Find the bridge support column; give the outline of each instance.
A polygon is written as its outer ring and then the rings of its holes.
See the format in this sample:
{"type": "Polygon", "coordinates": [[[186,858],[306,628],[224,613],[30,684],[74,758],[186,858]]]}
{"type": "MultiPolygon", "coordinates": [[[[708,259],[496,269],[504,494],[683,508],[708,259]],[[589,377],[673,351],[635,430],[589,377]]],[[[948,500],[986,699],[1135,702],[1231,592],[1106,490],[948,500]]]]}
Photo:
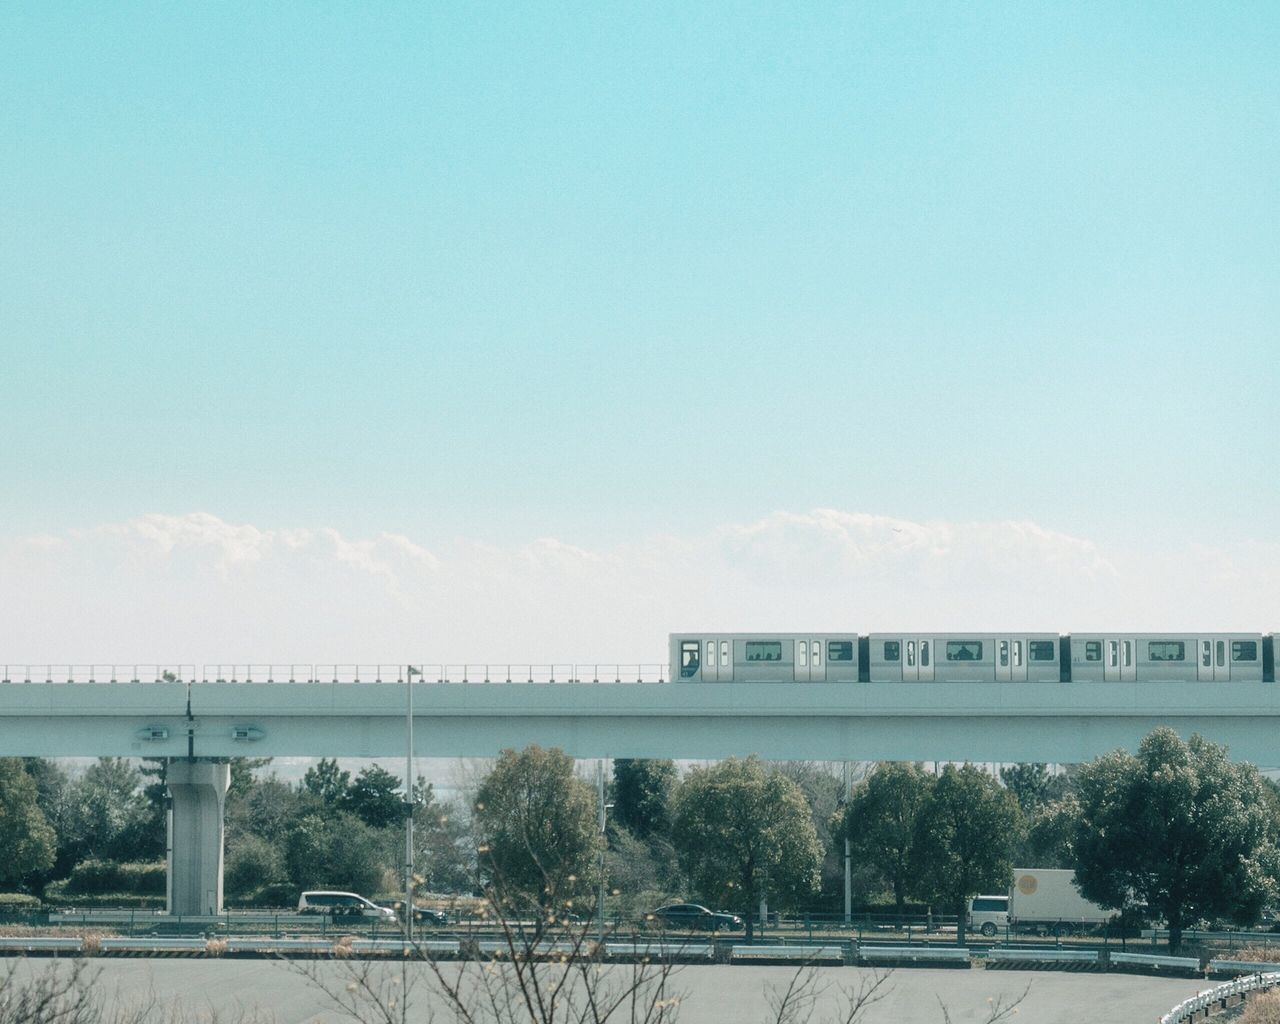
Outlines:
{"type": "Polygon", "coordinates": [[[224,804],[230,780],[230,764],[204,760],[175,760],[168,763],[166,779],[171,799],[171,812],[169,816],[168,889],[167,910],[172,915],[211,915],[221,913],[223,897],[224,804]]]}

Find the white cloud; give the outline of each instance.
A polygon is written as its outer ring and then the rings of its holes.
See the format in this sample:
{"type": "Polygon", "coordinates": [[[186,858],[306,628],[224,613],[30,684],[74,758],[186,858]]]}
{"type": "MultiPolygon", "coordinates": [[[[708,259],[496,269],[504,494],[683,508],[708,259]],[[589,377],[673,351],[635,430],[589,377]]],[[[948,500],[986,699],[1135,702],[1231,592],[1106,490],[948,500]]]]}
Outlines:
{"type": "Polygon", "coordinates": [[[204,511],[182,516],[152,514],[60,534],[0,539],[0,615],[5,623],[3,661],[308,661],[661,661],[672,629],[930,629],[1280,629],[1274,580],[1280,577],[1280,545],[1257,541],[1146,552],[1115,550],[1029,522],[925,522],[830,509],[776,512],[753,522],[727,524],[699,535],[658,535],[597,550],[551,536],[507,547],[474,540],[429,545],[395,532],[354,538],[328,527],[267,528],[231,523],[204,511]]]}

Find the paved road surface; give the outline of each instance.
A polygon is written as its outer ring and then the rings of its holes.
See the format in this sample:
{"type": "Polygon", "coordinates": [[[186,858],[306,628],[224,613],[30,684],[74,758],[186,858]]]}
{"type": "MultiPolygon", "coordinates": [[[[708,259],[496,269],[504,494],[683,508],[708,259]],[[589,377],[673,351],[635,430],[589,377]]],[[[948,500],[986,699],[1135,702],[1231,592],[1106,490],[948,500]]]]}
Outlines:
{"type": "MultiPolygon", "coordinates": [[[[1111,974],[1012,971],[903,969],[894,972],[888,982],[889,994],[862,1017],[864,1024],[942,1024],[941,999],[955,1024],[983,1020],[990,999],[1011,999],[1031,986],[1015,1020],[1019,1024],[1150,1024],[1173,1005],[1207,985],[1204,981],[1111,974]]],[[[220,1024],[233,1024],[246,1015],[280,1024],[349,1021],[297,968],[271,961],[241,960],[208,961],[192,960],[103,959],[92,962],[101,972],[95,983],[106,1004],[135,1003],[153,994],[162,1004],[180,1006],[178,1017],[185,1021],[208,1020],[214,1011],[220,1024]]],[[[684,967],[671,984],[685,993],[679,1011],[679,1024],[763,1024],[769,1019],[765,989],[785,985],[794,972],[786,967],[730,966],[684,967]]],[[[817,1024],[833,1018],[838,1006],[835,987],[856,985],[870,973],[856,968],[822,968],[820,980],[831,984],[808,1019],[817,1024]]],[[[341,991],[349,979],[347,963],[314,963],[324,981],[341,991]]],[[[57,962],[38,959],[0,963],[0,972],[12,965],[19,979],[57,962]]],[[[427,1020],[426,991],[419,985],[412,1002],[421,1012],[411,1014],[411,1019],[427,1020]]]]}

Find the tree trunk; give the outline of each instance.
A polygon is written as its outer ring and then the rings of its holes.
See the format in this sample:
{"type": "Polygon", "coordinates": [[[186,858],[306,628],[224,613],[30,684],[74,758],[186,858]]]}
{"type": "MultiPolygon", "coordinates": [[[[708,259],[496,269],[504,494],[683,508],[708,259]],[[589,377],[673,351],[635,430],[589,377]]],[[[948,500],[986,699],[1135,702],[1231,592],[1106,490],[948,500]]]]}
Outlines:
{"type": "Polygon", "coordinates": [[[1182,939],[1182,918],[1181,907],[1169,915],[1168,923],[1169,932],[1168,945],[1168,951],[1170,955],[1176,955],[1180,947],[1182,939]]]}
{"type": "Polygon", "coordinates": [[[958,946],[965,946],[967,937],[966,933],[967,919],[967,901],[964,897],[957,901],[955,906],[957,918],[956,934],[958,946]]]}

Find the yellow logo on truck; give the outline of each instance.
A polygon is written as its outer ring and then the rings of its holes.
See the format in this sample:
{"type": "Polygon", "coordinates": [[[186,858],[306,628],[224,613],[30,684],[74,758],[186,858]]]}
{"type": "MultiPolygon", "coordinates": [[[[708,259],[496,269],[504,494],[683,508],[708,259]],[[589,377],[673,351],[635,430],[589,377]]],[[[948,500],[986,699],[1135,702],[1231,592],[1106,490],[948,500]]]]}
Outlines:
{"type": "Polygon", "coordinates": [[[1034,894],[1038,888],[1038,883],[1034,875],[1028,874],[1024,874],[1018,878],[1016,883],[1018,891],[1023,895],[1028,896],[1034,894]]]}

